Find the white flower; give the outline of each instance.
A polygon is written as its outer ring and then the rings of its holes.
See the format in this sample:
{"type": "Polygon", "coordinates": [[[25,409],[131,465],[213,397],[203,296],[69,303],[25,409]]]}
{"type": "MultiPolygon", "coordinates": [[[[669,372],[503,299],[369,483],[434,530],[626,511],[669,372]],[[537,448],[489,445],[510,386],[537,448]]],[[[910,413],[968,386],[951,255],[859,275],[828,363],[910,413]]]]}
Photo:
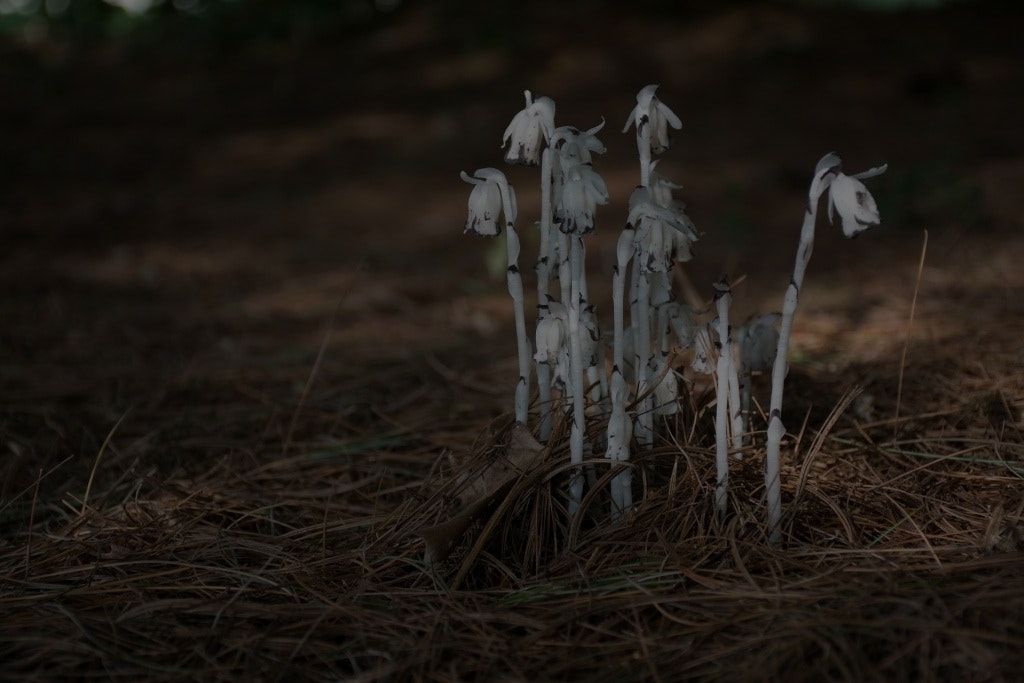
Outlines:
{"type": "Polygon", "coordinates": [[[514,223],[516,218],[517,210],[515,193],[502,172],[492,168],[477,169],[472,175],[462,172],[461,177],[464,181],[473,185],[468,202],[468,216],[464,232],[485,236],[494,236],[500,234],[501,227],[497,220],[501,214],[503,205],[501,194],[502,184],[507,188],[510,205],[509,215],[505,216],[506,221],[514,223]]]}
{"type": "Polygon", "coordinates": [[[765,372],[770,371],[773,365],[779,339],[779,332],[778,325],[781,320],[781,315],[777,313],[769,313],[754,316],[735,332],[735,342],[739,349],[740,368],[741,374],[747,375],[751,372],[765,372]]]}
{"type": "Polygon", "coordinates": [[[644,272],[664,272],[670,269],[675,262],[689,261],[692,257],[689,244],[698,239],[693,224],[687,216],[678,209],[660,206],[653,200],[650,190],[641,186],[634,190],[629,203],[630,210],[627,222],[635,231],[637,248],[640,258],[639,265],[644,272]]]}
{"type": "Polygon", "coordinates": [[[654,153],[659,154],[669,147],[670,143],[668,129],[668,125],[677,130],[682,127],[681,122],[672,110],[659,100],[655,95],[658,85],[652,84],[641,89],[637,95],[637,103],[626,122],[622,132],[625,133],[632,124],[636,127],[638,137],[647,134],[650,139],[651,148],[654,153]]]}
{"type": "Polygon", "coordinates": [[[572,161],[562,165],[561,185],[555,212],[555,217],[560,226],[561,231],[568,234],[586,234],[594,230],[594,217],[596,206],[607,204],[609,198],[607,188],[603,180],[589,164],[572,161]]]}
{"type": "Polygon", "coordinates": [[[848,238],[854,237],[865,230],[880,224],[879,212],[875,200],[861,181],[861,179],[877,176],[885,172],[887,166],[883,165],[858,174],[848,176],[839,171],[831,182],[829,196],[829,219],[834,225],[837,214],[841,221],[843,233],[848,238]]]}
{"type": "Polygon", "coordinates": [[[538,165],[540,156],[545,141],[550,140],[554,132],[555,102],[547,97],[532,99],[530,91],[524,91],[526,105],[524,109],[517,113],[504,132],[502,147],[508,145],[505,159],[510,164],[538,165]]]}
{"type": "Polygon", "coordinates": [[[559,355],[564,347],[567,336],[566,318],[563,306],[557,302],[549,301],[547,311],[537,323],[536,332],[536,351],[533,358],[538,362],[552,364],[557,363],[559,355]]]}
{"type": "Polygon", "coordinates": [[[584,163],[590,163],[592,159],[592,154],[604,154],[606,150],[605,146],[595,135],[604,128],[605,122],[603,118],[601,123],[594,127],[585,131],[581,131],[573,126],[563,126],[556,128],[551,139],[551,146],[559,151],[560,157],[570,160],[578,160],[584,163]]]}

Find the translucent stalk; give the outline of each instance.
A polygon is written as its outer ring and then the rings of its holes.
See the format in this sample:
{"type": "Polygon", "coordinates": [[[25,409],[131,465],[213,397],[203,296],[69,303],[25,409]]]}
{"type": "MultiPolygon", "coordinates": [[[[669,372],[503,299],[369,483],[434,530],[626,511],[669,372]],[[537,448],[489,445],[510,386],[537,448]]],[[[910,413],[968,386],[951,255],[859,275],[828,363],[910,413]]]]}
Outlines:
{"type": "Polygon", "coordinates": [[[522,279],[518,264],[520,242],[512,220],[510,195],[507,184],[499,183],[506,225],[507,263],[507,287],[514,304],[515,322],[517,342],[519,376],[515,393],[515,410],[516,420],[525,426],[528,420],[527,415],[529,392],[531,346],[528,340],[526,330],[522,279]]]}
{"type": "MultiPolygon", "coordinates": [[[[536,265],[539,319],[548,314],[548,288],[552,264],[549,259],[552,221],[552,150],[548,147],[542,152],[541,169],[541,189],[540,246],[539,255],[536,265]]],[[[548,362],[537,362],[537,373],[539,390],[540,416],[539,434],[541,443],[546,443],[550,436],[552,422],[551,367],[548,362]]]]}
{"type": "Polygon", "coordinates": [[[779,339],[772,371],[772,389],[768,421],[766,466],[765,473],[766,501],[770,543],[777,544],[781,541],[781,500],[780,455],[781,441],[785,431],[782,419],[782,407],[784,384],[788,369],[786,359],[793,321],[807,266],[813,250],[817,205],[822,193],[827,189],[839,160],[833,155],[828,155],[819,162],[811,188],[801,230],[800,241],[790,282],[785,295],[779,339]]]}
{"type": "Polygon", "coordinates": [[[716,286],[716,305],[718,316],[719,351],[715,378],[716,384],[716,468],[717,472],[715,494],[715,506],[718,513],[723,516],[727,512],[728,480],[729,476],[728,467],[728,396],[729,392],[731,356],[730,349],[729,310],[731,302],[731,294],[727,280],[723,279],[716,286]]]}
{"type": "MultiPolygon", "coordinates": [[[[585,423],[585,398],[582,383],[582,356],[580,334],[580,280],[582,276],[582,259],[581,238],[573,234],[567,241],[571,241],[570,250],[570,276],[571,286],[569,310],[570,356],[570,368],[573,406],[570,439],[570,462],[577,466],[582,464],[585,423]]],[[[575,515],[582,500],[583,490],[583,475],[580,467],[574,467],[570,476],[569,514],[575,515]]]]}

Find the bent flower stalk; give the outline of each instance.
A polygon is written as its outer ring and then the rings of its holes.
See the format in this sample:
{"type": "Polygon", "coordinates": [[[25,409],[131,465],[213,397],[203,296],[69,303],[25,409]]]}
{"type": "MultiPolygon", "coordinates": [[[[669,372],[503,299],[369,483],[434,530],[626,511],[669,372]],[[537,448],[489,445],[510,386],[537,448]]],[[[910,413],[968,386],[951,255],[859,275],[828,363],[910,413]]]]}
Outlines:
{"type": "Polygon", "coordinates": [[[786,359],[793,321],[807,266],[812,253],[818,205],[823,194],[829,192],[829,210],[833,225],[837,217],[841,220],[844,236],[851,238],[872,227],[879,225],[880,219],[875,201],[860,180],[883,174],[886,169],[885,164],[862,173],[848,176],[843,173],[841,158],[830,152],[819,160],[811,184],[793,273],[785,296],[778,344],[772,370],[772,389],[769,416],[765,478],[769,541],[777,545],[781,540],[781,507],[780,446],[785,430],[782,420],[782,406],[784,383],[788,369],[786,359]]]}
{"type": "MultiPolygon", "coordinates": [[[[555,102],[547,97],[532,98],[530,91],[524,91],[526,107],[515,115],[503,134],[502,147],[507,146],[506,161],[512,164],[541,165],[541,187],[540,248],[535,268],[537,278],[538,332],[541,323],[549,311],[547,290],[550,277],[550,265],[552,212],[551,198],[553,187],[551,142],[554,132],[555,102]]],[[[537,373],[539,392],[540,422],[539,433],[541,442],[546,442],[550,435],[551,423],[551,363],[537,360],[537,373]]]]}
{"type": "Polygon", "coordinates": [[[507,257],[507,287],[513,301],[517,342],[517,352],[519,376],[515,392],[515,413],[517,422],[526,425],[529,394],[530,360],[531,350],[526,331],[522,278],[518,266],[520,243],[514,225],[517,214],[515,194],[501,171],[491,168],[477,169],[471,176],[462,171],[461,176],[464,181],[473,185],[468,202],[468,215],[465,232],[486,236],[495,236],[501,232],[497,221],[499,213],[505,218],[507,257]]]}

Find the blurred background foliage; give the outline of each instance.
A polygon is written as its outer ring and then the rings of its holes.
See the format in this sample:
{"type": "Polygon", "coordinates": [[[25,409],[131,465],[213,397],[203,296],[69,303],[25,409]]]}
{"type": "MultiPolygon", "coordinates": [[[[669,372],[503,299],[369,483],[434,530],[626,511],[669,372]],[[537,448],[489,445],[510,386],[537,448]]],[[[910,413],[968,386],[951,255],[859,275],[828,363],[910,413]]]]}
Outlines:
{"type": "MultiPolygon", "coordinates": [[[[45,41],[94,43],[115,40],[131,45],[165,44],[185,50],[201,45],[205,47],[235,48],[241,45],[300,41],[304,39],[344,38],[347,33],[372,27],[414,3],[397,0],[187,0],[0,0],[0,34],[14,35],[30,43],[45,41]]],[[[522,0],[489,0],[483,13],[479,3],[469,0],[439,0],[432,4],[453,30],[470,20],[472,30],[462,33],[473,46],[490,45],[524,37],[522,32],[513,30],[522,0]]],[[[856,7],[878,11],[931,8],[958,0],[792,0],[788,3],[826,7],[856,7]]],[[[721,7],[718,1],[639,0],[632,4],[639,10],[668,16],[701,7],[721,7]]],[[[581,3],[584,10],[590,3],[581,3]]]]}

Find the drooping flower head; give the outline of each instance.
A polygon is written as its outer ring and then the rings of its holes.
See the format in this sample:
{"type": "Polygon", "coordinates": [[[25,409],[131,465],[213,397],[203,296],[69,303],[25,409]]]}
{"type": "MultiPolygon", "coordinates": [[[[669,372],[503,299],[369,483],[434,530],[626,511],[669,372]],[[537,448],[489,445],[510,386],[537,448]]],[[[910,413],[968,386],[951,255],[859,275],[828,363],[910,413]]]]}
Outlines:
{"type": "Polygon", "coordinates": [[[840,171],[831,182],[829,197],[829,212],[830,220],[834,225],[837,215],[841,221],[843,233],[848,238],[852,238],[864,231],[880,224],[880,216],[875,200],[860,180],[880,175],[885,172],[887,166],[883,165],[848,177],[840,171]]]}
{"type": "Polygon", "coordinates": [[[549,301],[547,311],[537,323],[536,332],[536,351],[533,358],[538,362],[554,364],[558,362],[559,356],[565,346],[568,337],[567,330],[567,314],[563,305],[555,301],[549,301]]]}
{"type": "Polygon", "coordinates": [[[547,97],[532,98],[530,91],[524,91],[526,107],[516,114],[504,132],[502,147],[508,146],[505,158],[509,164],[537,165],[545,142],[551,140],[554,130],[555,102],[547,97]]]}
{"type": "Polygon", "coordinates": [[[846,175],[842,170],[842,162],[839,156],[834,153],[828,153],[818,162],[808,197],[808,212],[812,206],[816,206],[820,197],[825,191],[829,192],[828,206],[830,222],[835,223],[838,216],[845,237],[852,238],[864,231],[880,224],[880,217],[875,200],[861,181],[884,173],[888,169],[886,164],[852,175],[846,175]]]}
{"type": "Polygon", "coordinates": [[[607,188],[603,180],[588,163],[569,157],[563,157],[561,165],[561,178],[556,199],[555,219],[563,233],[583,235],[593,231],[596,206],[607,204],[609,197],[607,188]]]}
{"type": "Polygon", "coordinates": [[[635,125],[638,137],[649,136],[651,149],[654,153],[659,154],[666,150],[670,145],[668,127],[675,129],[681,129],[682,125],[680,120],[671,109],[656,97],[657,84],[652,84],[644,87],[637,95],[637,104],[632,111],[623,128],[623,133],[627,132],[631,125],[635,125]]]}
{"type": "Polygon", "coordinates": [[[641,186],[636,188],[630,197],[628,223],[635,231],[637,248],[640,258],[640,267],[645,272],[664,272],[670,269],[675,262],[689,261],[692,257],[689,244],[698,239],[692,222],[682,211],[675,207],[669,208],[661,206],[653,199],[652,192],[647,188],[641,186]]]}
{"type": "Polygon", "coordinates": [[[498,220],[503,211],[502,186],[507,189],[509,201],[509,215],[505,216],[507,221],[514,223],[516,219],[517,209],[515,193],[502,172],[493,168],[478,169],[471,175],[462,172],[461,177],[464,181],[473,185],[468,202],[468,216],[464,232],[485,236],[495,236],[501,233],[501,226],[498,220]]]}
{"type": "Polygon", "coordinates": [[[574,126],[562,126],[555,129],[551,141],[551,146],[561,154],[565,148],[565,156],[571,159],[577,158],[584,163],[591,163],[593,153],[602,154],[606,153],[606,147],[595,135],[603,129],[605,122],[603,117],[601,123],[590,129],[582,131],[574,126]]]}

